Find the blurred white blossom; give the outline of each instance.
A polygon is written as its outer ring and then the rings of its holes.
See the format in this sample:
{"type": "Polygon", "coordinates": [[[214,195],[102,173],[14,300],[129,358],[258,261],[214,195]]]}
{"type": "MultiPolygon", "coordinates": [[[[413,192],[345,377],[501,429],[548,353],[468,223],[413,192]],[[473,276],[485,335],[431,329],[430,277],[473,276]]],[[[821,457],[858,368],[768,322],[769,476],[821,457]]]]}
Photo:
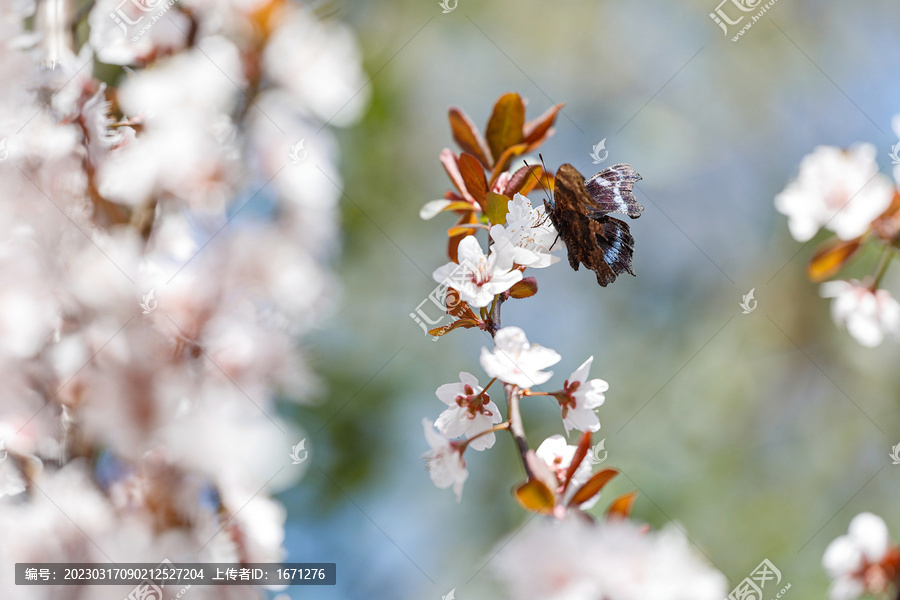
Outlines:
{"type": "MultiPolygon", "coordinates": [[[[886,576],[883,563],[888,559],[888,554],[892,547],[887,526],[882,518],[871,513],[860,513],[851,520],[848,533],[833,540],[827,547],[821,563],[833,581],[828,593],[831,600],[852,600],[866,593],[878,594],[883,592],[892,580],[886,576]]],[[[887,571],[892,572],[896,565],[890,565],[887,571]]],[[[893,563],[898,561],[894,556],[893,563]]]]}
{"type": "Polygon", "coordinates": [[[820,146],[801,160],[798,176],[775,199],[776,209],[788,217],[790,232],[797,241],[805,242],[813,237],[823,226],[837,234],[840,239],[847,240],[861,236],[868,230],[872,222],[888,208],[894,195],[894,187],[889,179],[880,174],[876,158],[877,150],[873,144],[858,144],[846,150],[830,146],[820,146]]]}
{"type": "Polygon", "coordinates": [[[832,298],[831,313],[836,324],[845,326],[852,337],[860,344],[867,347],[876,347],[883,342],[886,334],[896,339],[900,338],[900,303],[885,289],[874,290],[856,280],[839,280],[823,283],[820,289],[821,297],[832,298]]]}
{"type": "MultiPolygon", "coordinates": [[[[162,559],[240,562],[282,561],[285,511],[271,494],[293,483],[302,471],[287,468],[287,448],[303,435],[277,415],[275,397],[308,400],[316,385],[296,340],[324,315],[334,288],[326,261],[337,243],[337,148],[325,122],[348,124],[362,113],[365,81],[354,36],[343,24],[323,24],[308,10],[275,0],[179,0],[157,21],[135,3],[101,0],[94,4],[77,44],[69,36],[72,3],[56,2],[55,18],[26,23],[35,3],[0,0],[0,133],[8,153],[0,175],[0,277],[0,374],[6,385],[0,409],[0,436],[7,454],[0,471],[0,598],[42,599],[34,587],[15,587],[12,572],[15,562],[157,562],[162,559]],[[285,149],[305,135],[314,159],[292,169],[285,149]],[[157,308],[144,315],[139,302],[153,289],[157,308]],[[301,64],[303,77],[288,77],[301,64]]],[[[121,588],[110,586],[86,593],[94,600],[122,600],[121,588]]],[[[237,587],[228,591],[229,600],[258,598],[259,590],[237,587]]],[[[219,590],[192,588],[191,598],[219,598],[219,590]]]]}
{"type": "Polygon", "coordinates": [[[560,521],[551,519],[540,521],[501,546],[492,562],[495,573],[507,589],[507,597],[525,600],[720,600],[727,595],[727,580],[720,572],[709,566],[677,527],[670,526],[660,531],[651,532],[630,521],[617,520],[594,524],[583,519],[571,517],[560,521]]]}

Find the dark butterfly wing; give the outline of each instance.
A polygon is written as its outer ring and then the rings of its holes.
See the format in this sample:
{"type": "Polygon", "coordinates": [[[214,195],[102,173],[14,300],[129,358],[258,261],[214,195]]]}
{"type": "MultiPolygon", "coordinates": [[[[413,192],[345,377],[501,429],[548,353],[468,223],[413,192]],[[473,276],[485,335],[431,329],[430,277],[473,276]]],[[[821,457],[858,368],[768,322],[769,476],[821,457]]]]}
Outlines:
{"type": "Polygon", "coordinates": [[[594,204],[587,213],[597,212],[598,216],[613,212],[619,212],[627,215],[632,218],[640,217],[643,208],[636,200],[633,194],[634,183],[643,179],[630,164],[617,164],[601,171],[589,179],[585,181],[584,185],[594,204]]]}
{"type": "Polygon", "coordinates": [[[627,272],[633,275],[632,262],[634,240],[626,223],[622,221],[605,215],[596,210],[586,189],[584,179],[573,166],[565,164],[561,166],[556,175],[554,191],[555,202],[550,213],[551,218],[560,236],[566,244],[570,266],[577,271],[581,263],[595,272],[599,284],[604,287],[613,282],[620,273],[627,272]]]}

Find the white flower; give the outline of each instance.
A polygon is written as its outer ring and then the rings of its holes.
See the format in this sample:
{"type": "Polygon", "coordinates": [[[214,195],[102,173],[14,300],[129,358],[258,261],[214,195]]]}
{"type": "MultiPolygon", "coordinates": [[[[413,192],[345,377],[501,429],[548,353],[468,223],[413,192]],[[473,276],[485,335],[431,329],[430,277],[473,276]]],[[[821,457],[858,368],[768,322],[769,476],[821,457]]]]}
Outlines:
{"type": "Polygon", "coordinates": [[[803,242],[812,238],[821,227],[825,226],[843,240],[849,240],[860,236],[868,230],[873,220],[886,210],[890,204],[894,193],[894,188],[888,179],[879,174],[879,168],[876,162],[876,148],[870,144],[858,144],[846,150],[830,146],[819,146],[801,161],[798,177],[785,188],[775,199],[776,210],[788,216],[790,232],[796,240],[803,242]]]}
{"type": "Polygon", "coordinates": [[[875,347],[881,344],[886,334],[896,338],[900,337],[900,304],[887,290],[879,289],[874,291],[855,280],[845,281],[841,280],[824,283],[819,290],[822,297],[834,298],[831,307],[831,313],[834,321],[839,325],[845,325],[848,331],[857,342],[866,347],[875,347]]]}
{"type": "Polygon", "coordinates": [[[457,446],[437,433],[428,419],[422,419],[426,440],[432,449],[422,455],[426,462],[426,467],[433,482],[439,489],[445,489],[452,486],[458,502],[460,502],[464,483],[469,475],[465,463],[457,446]]]}
{"type": "MultiPolygon", "coordinates": [[[[466,372],[460,372],[460,382],[441,385],[436,392],[437,397],[450,407],[443,411],[435,422],[435,426],[445,437],[454,438],[465,435],[469,438],[488,430],[495,424],[502,420],[497,406],[486,394],[482,394],[483,388],[479,386],[477,378],[466,372]]],[[[484,450],[493,446],[496,438],[495,433],[490,433],[469,442],[468,446],[474,450],[484,450]]]]}
{"type": "Polygon", "coordinates": [[[579,519],[541,521],[501,547],[493,562],[495,571],[508,590],[508,597],[548,600],[721,600],[727,593],[725,577],[702,560],[682,533],[674,527],[655,532],[644,533],[640,526],[624,520],[592,524],[579,519]]]}
{"type": "Polygon", "coordinates": [[[565,383],[563,391],[556,395],[562,410],[562,417],[567,434],[574,428],[584,432],[589,431],[594,432],[600,429],[600,422],[594,410],[602,405],[605,400],[604,392],[608,390],[609,386],[607,382],[601,379],[586,380],[593,360],[593,355],[575,371],[565,383]]]}
{"type": "MultiPolygon", "coordinates": [[[[578,446],[569,445],[564,437],[558,434],[549,437],[542,442],[536,451],[536,456],[546,463],[551,472],[555,475],[561,486],[578,446]]],[[[592,474],[591,462],[588,458],[581,462],[573,475],[566,492],[566,502],[576,492],[579,487],[588,481],[592,474]]],[[[599,498],[599,494],[581,505],[581,509],[587,509],[593,506],[599,498]]]]}
{"type": "Polygon", "coordinates": [[[439,283],[444,283],[459,291],[461,299],[474,307],[486,307],[491,303],[496,295],[506,291],[523,277],[521,271],[513,269],[513,247],[507,244],[502,245],[494,244],[489,256],[485,255],[474,236],[467,236],[460,243],[458,249],[459,264],[450,262],[434,271],[433,278],[439,283]]]}
{"type": "Polygon", "coordinates": [[[826,549],[822,561],[823,566],[833,582],[828,594],[831,600],[850,600],[860,596],[868,590],[874,593],[880,592],[884,582],[879,564],[886,558],[891,545],[887,528],[883,519],[871,513],[860,513],[850,522],[848,533],[833,540],[826,549]]]}
{"type": "Polygon", "coordinates": [[[506,226],[492,226],[491,235],[496,244],[510,244],[514,247],[513,256],[516,264],[533,268],[545,268],[561,259],[551,254],[550,248],[557,239],[558,235],[543,205],[533,208],[530,199],[517,193],[509,203],[506,226]]]}
{"type": "Polygon", "coordinates": [[[503,382],[527,388],[544,383],[550,379],[552,372],[543,370],[557,363],[561,359],[560,355],[551,349],[529,343],[524,332],[519,327],[505,327],[496,333],[494,340],[495,347],[493,351],[482,348],[480,360],[482,366],[487,374],[503,382]]]}

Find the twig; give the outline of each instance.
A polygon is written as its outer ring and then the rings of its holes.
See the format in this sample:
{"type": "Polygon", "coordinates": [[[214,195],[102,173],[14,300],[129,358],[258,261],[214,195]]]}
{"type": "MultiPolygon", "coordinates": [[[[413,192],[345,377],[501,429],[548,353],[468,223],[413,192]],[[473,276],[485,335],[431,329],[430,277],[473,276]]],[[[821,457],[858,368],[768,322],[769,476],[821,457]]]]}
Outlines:
{"type": "Polygon", "coordinates": [[[515,441],[525,470],[526,475],[530,480],[533,476],[527,459],[527,453],[529,449],[525,434],[519,407],[520,392],[516,386],[508,384],[505,386],[508,402],[508,418],[510,425],[509,430],[515,441]]]}

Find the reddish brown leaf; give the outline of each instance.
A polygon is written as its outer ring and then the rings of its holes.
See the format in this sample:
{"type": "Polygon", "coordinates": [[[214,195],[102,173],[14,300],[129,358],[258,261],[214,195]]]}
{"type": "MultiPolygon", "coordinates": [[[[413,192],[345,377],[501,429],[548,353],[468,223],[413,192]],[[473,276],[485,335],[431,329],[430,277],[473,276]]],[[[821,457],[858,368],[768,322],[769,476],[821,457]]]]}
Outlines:
{"type": "Polygon", "coordinates": [[[482,165],[475,156],[464,152],[460,155],[458,163],[461,176],[467,190],[471,196],[479,205],[484,211],[485,205],[485,196],[489,189],[482,165]]]}
{"type": "Polygon", "coordinates": [[[476,316],[467,302],[461,301],[458,291],[452,288],[448,288],[446,293],[445,302],[447,309],[447,313],[457,318],[472,320],[480,323],[481,320],[476,316]]]}
{"type": "MultiPolygon", "coordinates": [[[[450,237],[448,244],[448,256],[452,262],[458,262],[458,247],[460,242],[466,237],[475,233],[476,229],[471,229],[450,237]]],[[[463,213],[456,226],[459,226],[465,224],[477,224],[478,220],[473,210],[463,213]]]]}
{"type": "Polygon", "coordinates": [[[526,195],[532,191],[538,184],[543,173],[541,165],[531,165],[529,166],[524,166],[516,171],[510,179],[505,191],[505,194],[512,197],[517,193],[526,195]]]}
{"type": "Polygon", "coordinates": [[[607,511],[607,519],[611,520],[619,518],[626,519],[630,514],[632,509],[637,495],[637,491],[632,491],[614,500],[607,511]]]}
{"type": "Polygon", "coordinates": [[[523,139],[523,130],[525,122],[525,108],[521,97],[516,93],[507,93],[497,101],[487,125],[486,132],[487,143],[496,162],[509,147],[522,143],[523,139]]]}
{"type": "Polygon", "coordinates": [[[591,432],[584,432],[581,438],[565,474],[563,485],[563,492],[567,489],[572,477],[586,456],[591,446],[591,432]]]}
{"type": "Polygon", "coordinates": [[[530,297],[536,294],[538,290],[537,280],[533,277],[529,277],[521,280],[512,286],[509,291],[512,298],[521,299],[530,297]]]}
{"type": "Polygon", "coordinates": [[[491,225],[505,225],[508,212],[508,206],[510,198],[505,195],[499,194],[492,192],[487,192],[485,200],[485,214],[491,225]]]}
{"type": "Polygon", "coordinates": [[[532,149],[538,146],[548,137],[552,134],[552,127],[559,112],[564,106],[563,102],[553,106],[536,119],[525,123],[523,128],[524,140],[532,149]]]}
{"type": "Polygon", "coordinates": [[[830,278],[843,268],[857,253],[861,246],[861,237],[847,241],[843,241],[839,239],[830,240],[818,248],[807,267],[807,275],[811,281],[820,282],[830,278]]]}
{"type": "Polygon", "coordinates": [[[449,332],[458,328],[474,328],[479,327],[480,322],[466,319],[460,319],[447,325],[432,329],[428,333],[433,336],[442,336],[449,332]]]}
{"type": "Polygon", "coordinates": [[[448,237],[455,237],[461,235],[470,235],[475,233],[481,229],[486,229],[486,226],[477,223],[473,224],[456,225],[448,229],[447,233],[448,237]]]}
{"type": "Polygon", "coordinates": [[[463,151],[467,152],[473,155],[483,164],[486,169],[490,169],[493,164],[490,157],[490,150],[474,124],[462,110],[452,106],[449,110],[449,119],[453,138],[463,151]]]}
{"type": "Polygon", "coordinates": [[[453,184],[462,195],[464,199],[474,203],[474,200],[467,190],[466,185],[460,172],[458,159],[450,149],[445,148],[440,154],[440,161],[453,184]]]}
{"type": "Polygon", "coordinates": [[[603,488],[609,481],[620,472],[615,469],[605,469],[596,473],[583,485],[576,491],[569,503],[571,505],[577,506],[586,502],[601,492],[603,488]]]}
{"type": "Polygon", "coordinates": [[[543,483],[536,479],[531,479],[522,484],[515,489],[514,494],[518,502],[527,510],[541,514],[551,514],[555,503],[555,497],[552,491],[543,483]]]}
{"type": "Polygon", "coordinates": [[[509,166],[513,159],[525,153],[528,148],[527,144],[522,143],[508,147],[496,162],[491,173],[490,186],[496,181],[500,174],[504,172],[509,166]]]}

